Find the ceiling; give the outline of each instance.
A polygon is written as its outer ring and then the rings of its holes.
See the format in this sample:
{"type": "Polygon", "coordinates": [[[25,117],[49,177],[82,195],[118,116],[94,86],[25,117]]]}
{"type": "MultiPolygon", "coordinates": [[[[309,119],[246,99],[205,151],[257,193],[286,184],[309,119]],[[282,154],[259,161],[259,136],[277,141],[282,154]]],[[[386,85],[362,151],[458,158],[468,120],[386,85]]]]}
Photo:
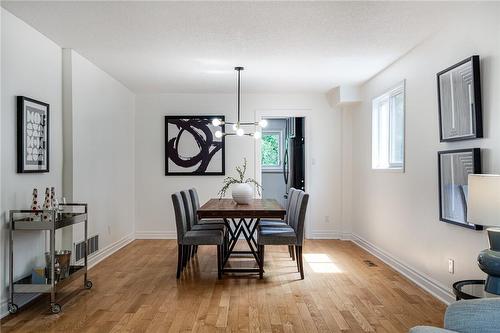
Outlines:
{"type": "Polygon", "coordinates": [[[461,9],[468,4],[445,2],[160,2],[115,2],[63,1],[47,2],[3,1],[2,6],[65,48],[72,48],[137,93],[179,92],[196,93],[235,92],[236,75],[232,68],[237,65],[246,66],[242,76],[242,92],[324,92],[338,85],[362,83],[396,60],[443,26],[455,11],[461,9]]]}

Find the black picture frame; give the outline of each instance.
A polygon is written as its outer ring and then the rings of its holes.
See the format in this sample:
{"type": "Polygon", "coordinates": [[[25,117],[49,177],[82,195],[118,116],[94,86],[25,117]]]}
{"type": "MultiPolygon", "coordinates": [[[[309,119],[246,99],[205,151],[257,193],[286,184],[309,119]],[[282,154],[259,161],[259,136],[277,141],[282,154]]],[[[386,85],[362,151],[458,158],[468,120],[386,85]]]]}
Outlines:
{"type": "MultiPolygon", "coordinates": [[[[482,111],[480,70],[480,57],[476,54],[438,73],[437,74],[438,110],[439,114],[439,122],[440,142],[446,142],[475,139],[483,137],[482,111]],[[453,89],[453,80],[450,79],[450,87],[446,84],[445,80],[449,76],[458,75],[462,75],[462,81],[470,81],[468,85],[467,96],[463,95],[464,89],[453,89]],[[459,133],[455,135],[451,135],[448,129],[462,126],[465,122],[469,121],[468,127],[470,128],[471,133],[459,133]],[[449,115],[451,106],[454,114],[449,115]],[[450,94],[445,94],[444,90],[449,90],[450,94]],[[449,119],[458,119],[456,122],[449,119]],[[454,111],[456,106],[459,111],[454,111]],[[464,102],[468,98],[469,103],[464,102]],[[470,101],[473,100],[472,108],[470,101]],[[446,102],[451,100],[451,104],[446,102]],[[465,105],[469,106],[467,110],[465,105]]],[[[462,127],[456,131],[465,131],[462,127]]]]}
{"type": "MultiPolygon", "coordinates": [[[[169,142],[172,140],[172,133],[169,133],[169,124],[181,121],[189,121],[193,122],[193,125],[198,126],[197,130],[200,130],[200,121],[205,124],[212,134],[217,130],[225,132],[224,126],[214,126],[211,124],[212,120],[216,118],[224,122],[225,118],[223,115],[205,115],[187,116],[182,115],[178,116],[164,116],[165,126],[165,176],[216,176],[225,175],[225,137],[215,140],[209,144],[210,147],[203,148],[199,146],[200,142],[197,141],[199,149],[206,149],[210,153],[214,152],[209,148],[220,150],[220,162],[221,160],[220,170],[216,171],[197,170],[191,171],[192,166],[186,168],[186,171],[175,170],[171,170],[169,161],[173,159],[179,159],[179,156],[172,155],[172,143],[169,142]],[[217,142],[217,147],[213,146],[217,142]]],[[[216,153],[209,158],[209,162],[216,153]]],[[[207,139],[206,134],[204,139],[207,139]]],[[[177,167],[182,168],[182,165],[177,167]]],[[[181,135],[183,134],[181,130],[181,135]]]]}
{"type": "Polygon", "coordinates": [[[50,105],[46,103],[30,98],[23,96],[17,96],[17,173],[45,173],[49,172],[50,156],[50,105]]]}
{"type": "MultiPolygon", "coordinates": [[[[440,221],[475,230],[483,230],[482,226],[467,222],[468,183],[467,176],[470,174],[476,174],[481,173],[481,155],[479,147],[478,148],[464,149],[438,151],[438,168],[439,190],[439,217],[440,221]],[[465,170],[454,170],[451,175],[458,174],[450,185],[446,180],[451,177],[448,173],[444,176],[444,171],[443,158],[454,154],[457,159],[460,155],[463,159],[458,163],[458,167],[465,167],[465,170]],[[455,201],[452,205],[457,206],[455,218],[448,216],[446,212],[450,197],[455,201]],[[458,185],[454,184],[456,179],[458,185]],[[460,215],[463,219],[461,222],[460,215]]],[[[452,170],[456,166],[452,165],[452,170]]],[[[452,164],[455,162],[451,160],[452,164]]]]}

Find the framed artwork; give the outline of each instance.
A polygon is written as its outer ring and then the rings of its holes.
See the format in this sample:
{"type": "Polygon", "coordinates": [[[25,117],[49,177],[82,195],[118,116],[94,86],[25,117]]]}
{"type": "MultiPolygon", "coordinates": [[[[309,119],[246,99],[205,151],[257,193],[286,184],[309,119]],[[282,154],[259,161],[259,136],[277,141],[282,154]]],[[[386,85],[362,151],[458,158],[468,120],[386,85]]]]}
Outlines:
{"type": "Polygon", "coordinates": [[[224,126],[213,126],[212,121],[215,117],[224,121],[224,116],[216,115],[218,116],[165,116],[165,175],[225,175],[225,138],[215,138],[215,131],[224,132],[224,126]]]}
{"type": "Polygon", "coordinates": [[[439,191],[440,219],[441,221],[477,230],[481,230],[482,226],[477,225],[467,222],[468,188],[468,174],[474,174],[481,173],[481,161],[479,148],[465,149],[445,151],[438,152],[439,191]]]}
{"type": "Polygon", "coordinates": [[[49,104],[45,103],[29,98],[22,96],[17,96],[17,173],[38,173],[49,172],[49,104]]]}
{"type": "Polygon", "coordinates": [[[483,138],[480,75],[480,61],[478,55],[474,55],[438,73],[437,74],[438,99],[440,128],[440,142],[463,140],[478,138],[483,138]]]}

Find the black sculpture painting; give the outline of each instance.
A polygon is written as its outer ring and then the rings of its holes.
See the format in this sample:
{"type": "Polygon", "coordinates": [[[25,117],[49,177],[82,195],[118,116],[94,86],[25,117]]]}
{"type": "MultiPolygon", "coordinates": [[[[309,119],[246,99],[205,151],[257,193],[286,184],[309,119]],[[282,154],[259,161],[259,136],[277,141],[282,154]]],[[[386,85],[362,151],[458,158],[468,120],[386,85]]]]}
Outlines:
{"type": "Polygon", "coordinates": [[[218,115],[216,116],[165,116],[165,175],[225,175],[225,167],[224,138],[217,138],[214,132],[219,131],[223,132],[224,128],[220,126],[212,126],[212,120],[216,118],[224,120],[223,116],[218,115]]]}

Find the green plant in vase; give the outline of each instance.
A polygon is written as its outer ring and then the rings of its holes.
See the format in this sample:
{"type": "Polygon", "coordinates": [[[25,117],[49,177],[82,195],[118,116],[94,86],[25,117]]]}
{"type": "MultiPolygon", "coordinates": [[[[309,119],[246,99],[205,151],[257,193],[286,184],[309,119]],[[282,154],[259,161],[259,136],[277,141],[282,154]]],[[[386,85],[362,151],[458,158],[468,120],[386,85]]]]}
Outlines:
{"type": "Polygon", "coordinates": [[[253,190],[251,184],[254,185],[259,195],[261,195],[262,186],[253,178],[244,178],[247,170],[247,160],[248,159],[244,158],[243,165],[235,168],[238,175],[237,177],[226,177],[223,182],[223,186],[218,193],[219,197],[222,198],[227,194],[225,193],[229,190],[230,186],[232,190],[232,196],[233,200],[239,204],[249,204],[253,198],[253,190]]]}

